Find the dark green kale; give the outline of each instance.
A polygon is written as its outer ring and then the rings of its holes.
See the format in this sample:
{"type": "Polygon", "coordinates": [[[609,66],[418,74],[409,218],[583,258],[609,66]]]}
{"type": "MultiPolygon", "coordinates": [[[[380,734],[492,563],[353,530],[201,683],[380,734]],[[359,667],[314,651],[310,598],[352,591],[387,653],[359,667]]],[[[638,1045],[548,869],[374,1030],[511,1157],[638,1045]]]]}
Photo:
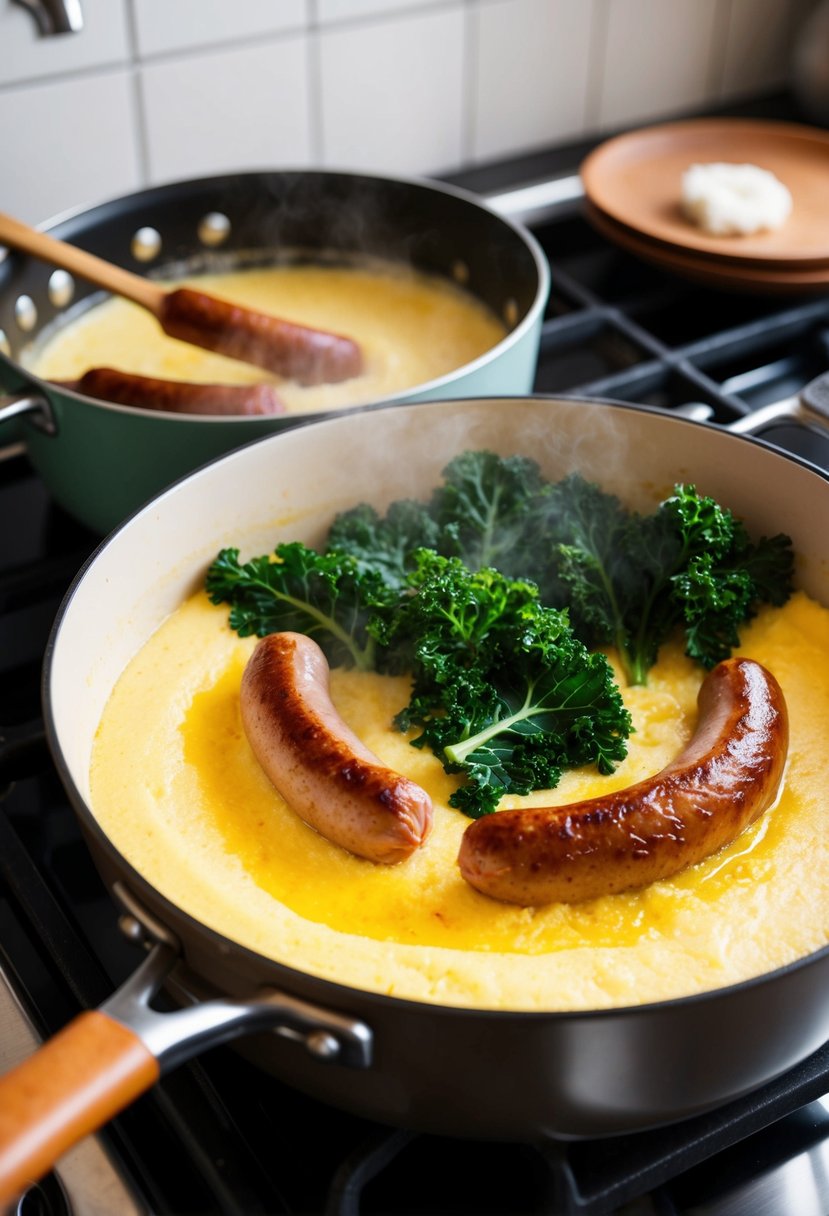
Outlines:
{"type": "Polygon", "coordinates": [[[229,625],[241,636],[264,636],[275,631],[296,631],[316,639],[331,664],[370,669],[375,666],[375,643],[367,628],[370,615],[377,607],[395,601],[396,594],[375,571],[361,570],[356,560],[343,553],[319,553],[296,542],[277,545],[273,557],[260,555],[241,565],[238,548],[223,549],[209,568],[206,579],[206,590],[213,604],[230,603],[229,625]]]}
{"type": "Polygon", "coordinates": [[[728,656],[739,641],[739,626],[754,614],[760,602],[783,603],[791,593],[793,557],[789,538],[782,535],[752,543],[741,523],[711,498],[699,495],[694,486],[681,486],[650,516],[630,512],[615,498],[575,474],[554,486],[546,501],[556,586],[551,593],[552,601],[569,607],[575,632],[590,646],[616,646],[629,684],[643,684],[663,642],[676,626],[684,630],[687,653],[708,669],[728,656]]]}
{"type": "Polygon", "coordinates": [[[540,506],[546,484],[535,461],[521,457],[502,458],[489,451],[466,452],[453,459],[443,471],[443,484],[435,490],[429,505],[410,500],[394,501],[383,518],[366,503],[335,517],[326,545],[352,554],[363,568],[377,569],[392,585],[402,586],[414,563],[414,550],[427,547],[445,556],[457,556],[472,570],[493,566],[515,578],[531,568],[543,516],[540,506]]]}
{"type": "Polygon", "coordinates": [[[449,801],[472,818],[492,812],[503,795],[556,786],[564,767],[592,764],[608,774],[624,756],[631,723],[605,656],[590,653],[571,631],[566,613],[541,605],[535,584],[507,578],[492,568],[472,572],[459,560],[421,551],[411,582],[414,591],[378,634],[383,644],[397,648],[402,663],[413,671],[412,697],[395,721],[400,729],[423,728],[413,745],[430,747],[450,773],[463,773],[466,780],[449,801]]]}
{"type": "Polygon", "coordinates": [[[440,528],[425,505],[412,500],[398,500],[392,504],[383,518],[369,504],[362,504],[337,516],[328,534],[327,549],[351,554],[361,571],[375,571],[390,587],[399,588],[405,586],[408,575],[414,567],[413,552],[420,548],[439,548],[440,528]]]}
{"type": "Polygon", "coordinates": [[[468,451],[453,459],[443,471],[444,484],[434,492],[429,510],[441,529],[442,539],[437,548],[441,553],[458,556],[471,570],[493,567],[513,577],[533,577],[534,551],[540,519],[539,506],[546,484],[535,461],[522,457],[502,458],[490,451],[468,451]]]}
{"type": "MultiPolygon", "coordinates": [[[[401,589],[413,567],[418,546],[457,557],[471,570],[493,567],[512,578],[537,582],[542,603],[568,609],[574,632],[590,647],[615,646],[629,684],[644,684],[664,641],[678,627],[684,631],[687,653],[705,667],[713,667],[739,644],[739,626],[754,615],[760,603],[783,604],[791,591],[793,558],[789,538],[781,534],[752,544],[742,524],[727,510],[691,486],[677,486],[674,495],[649,515],[630,511],[614,496],[576,474],[554,483],[544,480],[535,461],[522,457],[501,458],[491,451],[467,451],[450,462],[428,506],[407,501],[392,504],[384,519],[366,505],[337,518],[329,542],[353,554],[362,569],[375,569],[393,586],[401,589]]],[[[399,669],[401,638],[387,659],[388,670],[399,669]]]]}

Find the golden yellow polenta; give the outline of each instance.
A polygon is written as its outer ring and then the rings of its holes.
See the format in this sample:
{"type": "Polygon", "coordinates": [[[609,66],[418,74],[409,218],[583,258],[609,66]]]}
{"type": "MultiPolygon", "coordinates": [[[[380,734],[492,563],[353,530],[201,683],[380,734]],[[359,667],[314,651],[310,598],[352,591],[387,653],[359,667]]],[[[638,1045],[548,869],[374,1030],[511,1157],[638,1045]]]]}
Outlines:
{"type": "Polygon", "coordinates": [[[277,385],[288,412],[300,413],[383,399],[446,374],[478,358],[504,338],[506,326],[470,294],[447,281],[384,263],[362,267],[301,265],[270,267],[203,276],[181,282],[249,308],[352,337],[361,347],[365,369],[361,375],[338,384],[303,386],[270,375],[262,370],[167,337],[151,314],[124,299],[111,299],[56,331],[27,361],[45,379],[72,380],[93,367],[113,367],[140,375],[206,383],[239,384],[269,381],[277,385]]]}
{"type": "MultiPolygon", "coordinates": [[[[414,749],[389,724],[408,696],[406,679],[337,670],[332,673],[332,694],[343,717],[384,761],[429,789],[435,800],[435,830],[425,846],[398,867],[377,866],[340,850],[305,825],[276,794],[250,751],[239,718],[239,682],[255,640],[238,638],[226,625],[227,613],[199,593],[169,618],[130,664],[113,692],[96,737],[91,775],[92,809],[118,848],[162,893],[226,936],[284,963],[349,985],[422,1001],[514,1010],[574,1010],[648,1002],[718,987],[759,974],[815,950],[829,939],[829,843],[825,773],[829,742],[829,613],[800,592],[783,608],[765,608],[744,631],[742,652],[763,662],[779,679],[789,706],[791,741],[784,786],[777,804],[727,849],[677,877],[639,891],[578,904],[525,909],[492,901],[467,886],[454,863],[467,819],[446,804],[454,783],[431,753],[414,749]]],[[[635,725],[628,758],[611,778],[584,769],[568,773],[555,791],[504,800],[504,805],[563,803],[627,785],[657,771],[675,755],[693,731],[701,672],[672,644],[665,646],[647,687],[624,690],[635,725]]]]}

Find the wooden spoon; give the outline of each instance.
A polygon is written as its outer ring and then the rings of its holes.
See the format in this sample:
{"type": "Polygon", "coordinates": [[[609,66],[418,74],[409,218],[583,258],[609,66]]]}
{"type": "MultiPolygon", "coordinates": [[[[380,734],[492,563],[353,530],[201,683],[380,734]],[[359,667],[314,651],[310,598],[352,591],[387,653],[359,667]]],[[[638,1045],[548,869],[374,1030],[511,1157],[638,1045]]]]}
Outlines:
{"type": "Polygon", "coordinates": [[[0,243],[47,261],[142,306],[155,316],[165,334],[235,359],[254,364],[304,384],[333,383],[358,375],[362,369],[361,349],[347,337],[298,325],[272,316],[256,312],[189,288],[168,290],[151,281],[35,229],[0,212],[0,243]]]}

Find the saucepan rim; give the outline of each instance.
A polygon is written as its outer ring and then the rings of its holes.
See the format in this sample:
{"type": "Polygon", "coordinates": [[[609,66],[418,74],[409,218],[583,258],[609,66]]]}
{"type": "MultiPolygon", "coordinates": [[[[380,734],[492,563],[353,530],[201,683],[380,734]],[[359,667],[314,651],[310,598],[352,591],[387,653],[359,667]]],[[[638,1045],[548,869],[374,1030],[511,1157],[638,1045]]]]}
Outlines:
{"type": "MultiPolygon", "coordinates": [[[[237,174],[221,174],[170,180],[139,190],[111,197],[94,204],[68,209],[40,223],[38,229],[52,234],[65,225],[88,217],[105,218],[105,213],[144,201],[160,203],[200,186],[220,189],[259,178],[296,176],[360,180],[397,185],[449,196],[487,213],[504,226],[526,249],[533,261],[537,280],[533,299],[520,321],[493,346],[475,358],[428,381],[421,381],[386,397],[323,410],[269,416],[276,426],[292,427],[329,418],[399,403],[420,404],[409,399],[412,395],[433,394],[457,380],[474,374],[501,358],[524,338],[545,308],[551,285],[550,267],[539,241],[527,227],[491,206],[484,197],[458,186],[427,177],[380,174],[333,168],[320,169],[280,166],[276,168],[253,169],[237,174]]],[[[182,414],[171,411],[128,406],[88,396],[74,389],[45,380],[19,360],[0,351],[0,360],[46,395],[57,394],[115,413],[165,419],[173,423],[217,426],[262,424],[263,415],[224,415],[182,414]]]]}

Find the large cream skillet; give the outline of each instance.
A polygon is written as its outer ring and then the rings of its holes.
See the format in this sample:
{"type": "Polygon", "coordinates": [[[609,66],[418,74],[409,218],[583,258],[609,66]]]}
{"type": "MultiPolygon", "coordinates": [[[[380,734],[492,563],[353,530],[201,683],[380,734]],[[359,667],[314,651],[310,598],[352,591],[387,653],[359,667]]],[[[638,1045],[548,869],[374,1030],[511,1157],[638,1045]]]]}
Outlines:
{"type": "Polygon", "coordinates": [[[154,946],[140,973],[99,1012],[83,1015],[20,1076],[0,1082],[0,1197],[11,1194],[71,1143],[201,1046],[254,1030],[267,1030],[241,1042],[260,1064],[317,1097],[376,1119],[443,1133],[502,1138],[579,1137],[617,1133],[681,1119],[742,1095],[802,1060],[829,1038],[829,948],[752,981],[701,995],[644,1006],[580,1013],[532,1013],[450,1008],[387,997],[322,980],[304,971],[301,958],[288,967],[262,957],[201,924],[144,880],[107,839],[88,804],[92,740],[109,693],[125,665],[162,620],[197,586],[220,546],[237,544],[245,555],[269,551],[280,538],[319,542],[335,511],[368,499],[380,508],[396,497],[427,497],[450,457],[469,447],[533,456],[552,478],[576,469],[643,509],[682,479],[727,502],[757,535],[788,531],[798,552],[798,582],[812,595],[829,605],[829,479],[826,474],[757,441],[653,410],[588,401],[514,398],[420,404],[329,420],[259,441],[207,465],[161,494],[109,537],[76,581],[56,621],[45,670],[45,706],[51,749],[100,869],[124,912],[126,928],[154,946]],[[155,1014],[147,1001],[172,970],[168,984],[188,1008],[173,1014],[155,1014]]]}

